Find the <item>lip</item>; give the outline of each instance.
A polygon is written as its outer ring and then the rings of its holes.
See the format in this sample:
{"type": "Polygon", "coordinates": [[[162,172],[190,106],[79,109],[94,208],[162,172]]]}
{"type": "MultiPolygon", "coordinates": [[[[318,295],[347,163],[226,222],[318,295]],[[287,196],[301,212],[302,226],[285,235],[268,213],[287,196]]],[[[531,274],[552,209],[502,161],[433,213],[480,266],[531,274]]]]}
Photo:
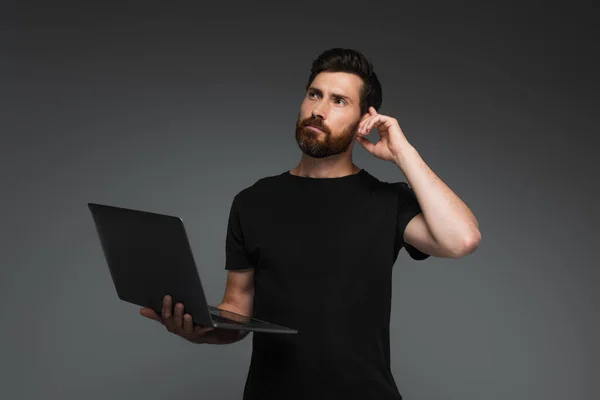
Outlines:
{"type": "Polygon", "coordinates": [[[316,127],[311,125],[307,125],[308,128],[313,130],[316,131],[325,133],[324,131],[319,128],[316,127]]]}

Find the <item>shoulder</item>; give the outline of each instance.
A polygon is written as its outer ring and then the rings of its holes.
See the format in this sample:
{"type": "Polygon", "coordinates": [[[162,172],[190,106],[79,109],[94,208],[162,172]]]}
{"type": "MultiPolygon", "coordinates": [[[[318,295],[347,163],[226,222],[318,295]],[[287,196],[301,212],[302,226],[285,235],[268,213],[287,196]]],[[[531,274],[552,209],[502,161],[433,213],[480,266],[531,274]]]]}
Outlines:
{"type": "Polygon", "coordinates": [[[247,204],[258,200],[259,202],[267,194],[282,183],[285,172],[266,176],[257,178],[253,181],[240,189],[234,194],[233,200],[235,204],[247,204]]]}
{"type": "Polygon", "coordinates": [[[414,195],[412,190],[407,182],[401,181],[386,181],[378,178],[367,172],[365,174],[366,180],[373,193],[377,193],[383,195],[392,196],[401,200],[407,197],[411,197],[414,195]]]}

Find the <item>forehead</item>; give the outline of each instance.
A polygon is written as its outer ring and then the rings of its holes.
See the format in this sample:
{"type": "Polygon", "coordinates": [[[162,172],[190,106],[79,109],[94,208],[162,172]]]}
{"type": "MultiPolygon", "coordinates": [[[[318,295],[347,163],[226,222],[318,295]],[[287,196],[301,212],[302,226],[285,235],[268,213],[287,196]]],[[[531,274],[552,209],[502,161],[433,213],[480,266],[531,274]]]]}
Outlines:
{"type": "Polygon", "coordinates": [[[311,84],[311,86],[321,90],[326,93],[332,93],[345,95],[357,101],[359,100],[360,94],[360,89],[362,85],[362,80],[358,75],[344,72],[321,72],[316,76],[311,84]]]}

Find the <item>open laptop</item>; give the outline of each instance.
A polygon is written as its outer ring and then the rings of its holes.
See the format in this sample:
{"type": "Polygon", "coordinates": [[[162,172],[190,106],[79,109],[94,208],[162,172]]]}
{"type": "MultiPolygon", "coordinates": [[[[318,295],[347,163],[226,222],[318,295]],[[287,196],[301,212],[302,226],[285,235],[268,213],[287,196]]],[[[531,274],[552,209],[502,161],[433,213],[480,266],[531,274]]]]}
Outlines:
{"type": "Polygon", "coordinates": [[[205,295],[182,219],[178,217],[150,212],[88,202],[88,207],[92,215],[107,264],[118,296],[121,300],[144,307],[152,308],[160,316],[162,312],[162,303],[165,295],[171,295],[174,304],[183,303],[184,312],[191,315],[194,323],[207,327],[272,333],[297,334],[297,330],[224,310],[208,304],[205,295]]]}

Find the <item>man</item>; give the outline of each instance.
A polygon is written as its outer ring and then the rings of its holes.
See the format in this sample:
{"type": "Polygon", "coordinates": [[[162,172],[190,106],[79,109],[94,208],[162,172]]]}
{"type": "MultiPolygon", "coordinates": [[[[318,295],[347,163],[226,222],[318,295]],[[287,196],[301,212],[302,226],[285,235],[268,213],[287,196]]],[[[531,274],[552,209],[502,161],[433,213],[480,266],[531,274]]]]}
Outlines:
{"type": "MultiPolygon", "coordinates": [[[[296,140],[302,152],[301,160],[295,168],[276,175],[263,178],[238,193],[232,201],[226,239],[226,289],[220,308],[298,329],[298,335],[254,333],[252,356],[243,399],[402,399],[391,374],[389,330],[392,268],[402,247],[415,260],[426,260],[429,256],[459,258],[473,252],[481,241],[477,220],[467,206],[430,169],[404,135],[396,119],[377,112],[382,103],[381,86],[370,62],[358,51],[336,48],[324,52],[314,61],[296,124],[296,140]],[[409,182],[382,182],[352,162],[352,151],[355,140],[377,159],[395,163],[409,182]],[[365,137],[376,128],[380,139],[374,143],[365,137]]],[[[193,326],[181,303],[174,306],[167,295],[161,317],[145,307],[140,314],[161,322],[169,331],[195,343],[224,344],[241,340],[246,333],[193,326]]]]}

